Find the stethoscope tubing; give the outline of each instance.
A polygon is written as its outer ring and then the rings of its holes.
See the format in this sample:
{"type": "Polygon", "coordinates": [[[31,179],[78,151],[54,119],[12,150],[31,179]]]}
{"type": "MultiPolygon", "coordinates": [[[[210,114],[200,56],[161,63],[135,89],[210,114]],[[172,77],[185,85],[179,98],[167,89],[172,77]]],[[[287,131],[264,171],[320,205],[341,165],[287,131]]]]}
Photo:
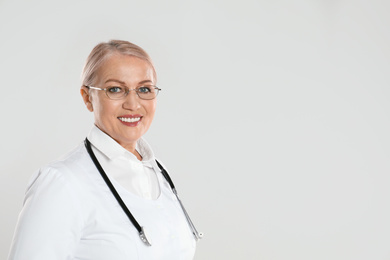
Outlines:
{"type": "Polygon", "coordinates": [[[196,240],[198,240],[202,238],[203,237],[203,233],[197,231],[192,221],[183,204],[178,195],[175,187],[173,182],[168,173],[158,161],[156,159],[156,162],[161,171],[162,174],[168,182],[172,190],[172,191],[176,197],[184,214],[196,240]]]}
{"type": "MultiPolygon", "coordinates": [[[[152,246],[151,241],[146,235],[144,227],[140,225],[127,207],[118,193],[97,159],[93,151],[92,150],[90,141],[86,137],[84,142],[86,149],[97,169],[107,185],[119,204],[126,215],[137,230],[140,238],[147,246],[152,246]]],[[[173,182],[168,173],[156,159],[156,162],[161,171],[162,174],[170,186],[179,203],[196,240],[197,241],[203,237],[203,233],[199,233],[196,229],[188,214],[183,205],[183,204],[179,198],[175,187],[173,182]]]]}

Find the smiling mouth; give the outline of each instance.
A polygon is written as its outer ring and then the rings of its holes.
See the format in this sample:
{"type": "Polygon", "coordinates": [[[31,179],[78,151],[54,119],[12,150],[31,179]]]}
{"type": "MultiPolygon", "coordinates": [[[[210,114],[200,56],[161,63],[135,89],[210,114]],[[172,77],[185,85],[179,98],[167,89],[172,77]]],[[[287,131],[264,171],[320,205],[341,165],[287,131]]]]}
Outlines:
{"type": "Polygon", "coordinates": [[[132,123],[140,121],[141,117],[136,117],[132,118],[126,117],[118,117],[119,120],[123,122],[132,123]]]}

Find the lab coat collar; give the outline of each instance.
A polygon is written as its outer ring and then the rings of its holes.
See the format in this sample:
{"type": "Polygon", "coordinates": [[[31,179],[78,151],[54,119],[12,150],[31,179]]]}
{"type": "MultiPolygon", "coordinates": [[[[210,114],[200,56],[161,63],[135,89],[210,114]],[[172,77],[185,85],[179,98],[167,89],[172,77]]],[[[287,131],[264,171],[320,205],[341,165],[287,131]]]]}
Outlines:
{"type": "MultiPolygon", "coordinates": [[[[123,156],[127,158],[138,160],[135,155],[128,151],[108,135],[102,131],[95,125],[94,125],[88,135],[88,139],[96,149],[97,149],[111,160],[123,156]]],[[[141,138],[137,142],[136,149],[142,157],[142,162],[145,164],[154,164],[154,154],[151,148],[147,142],[141,138]]]]}

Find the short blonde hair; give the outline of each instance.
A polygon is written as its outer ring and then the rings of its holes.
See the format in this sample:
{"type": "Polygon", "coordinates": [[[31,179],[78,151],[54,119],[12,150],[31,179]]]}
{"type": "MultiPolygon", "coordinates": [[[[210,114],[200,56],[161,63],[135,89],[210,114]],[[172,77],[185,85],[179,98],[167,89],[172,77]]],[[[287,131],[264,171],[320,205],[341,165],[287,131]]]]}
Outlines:
{"type": "Polygon", "coordinates": [[[111,40],[108,42],[102,42],[95,46],[89,55],[84,66],[81,78],[83,86],[89,86],[95,84],[96,75],[98,70],[102,65],[106,59],[115,53],[132,56],[139,58],[148,62],[151,66],[153,70],[154,80],[157,81],[156,72],[154,66],[150,57],[142,48],[134,44],[127,41],[119,40],[111,40]]]}

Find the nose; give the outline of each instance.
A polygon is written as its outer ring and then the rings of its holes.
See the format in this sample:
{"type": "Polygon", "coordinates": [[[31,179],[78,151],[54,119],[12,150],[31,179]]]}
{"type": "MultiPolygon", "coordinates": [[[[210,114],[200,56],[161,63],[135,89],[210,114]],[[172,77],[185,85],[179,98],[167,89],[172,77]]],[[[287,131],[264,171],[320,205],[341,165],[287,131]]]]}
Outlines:
{"type": "Polygon", "coordinates": [[[140,104],[140,99],[137,94],[136,91],[132,91],[130,90],[128,94],[125,98],[123,104],[123,108],[129,110],[135,110],[139,109],[141,105],[140,104]]]}

